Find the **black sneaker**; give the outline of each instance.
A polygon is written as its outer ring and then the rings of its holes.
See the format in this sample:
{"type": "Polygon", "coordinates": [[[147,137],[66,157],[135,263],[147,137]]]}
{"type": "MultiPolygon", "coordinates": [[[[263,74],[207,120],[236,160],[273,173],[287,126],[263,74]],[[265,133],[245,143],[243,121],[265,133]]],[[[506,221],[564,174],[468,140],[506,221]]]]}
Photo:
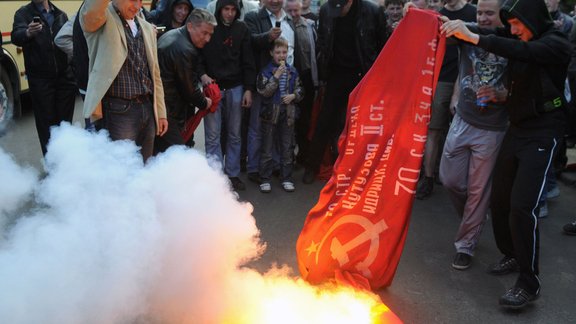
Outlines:
{"type": "Polygon", "coordinates": [[[471,264],[471,262],[472,256],[468,254],[457,252],[454,259],[452,265],[453,268],[459,270],[464,270],[469,268],[471,264]]]}
{"type": "Polygon", "coordinates": [[[261,183],[260,176],[258,172],[249,172],[248,174],[248,178],[249,180],[258,184],[260,184],[261,183]]]}
{"type": "Polygon", "coordinates": [[[420,200],[422,200],[428,198],[432,193],[434,184],[434,180],[433,177],[425,177],[419,182],[418,187],[416,193],[416,198],[420,200]]]}
{"type": "Polygon", "coordinates": [[[563,232],[568,235],[576,235],[576,220],[575,222],[569,223],[563,226],[563,232]]]}
{"type": "Polygon", "coordinates": [[[507,308],[515,309],[519,309],[525,307],[529,303],[535,300],[539,297],[539,290],[534,294],[529,293],[529,292],[522,288],[516,287],[512,287],[502,296],[500,297],[499,302],[500,306],[507,308]]]}
{"type": "Polygon", "coordinates": [[[311,184],[315,181],[316,177],[316,171],[315,173],[312,169],[306,168],[303,178],[303,183],[307,184],[311,184]]]}
{"type": "Polygon", "coordinates": [[[229,177],[229,179],[231,182],[233,189],[237,191],[244,191],[246,188],[245,184],[237,177],[229,177]]]}
{"type": "Polygon", "coordinates": [[[514,272],[518,272],[519,270],[519,266],[515,258],[511,257],[505,256],[497,263],[490,265],[488,269],[488,273],[495,275],[502,275],[514,272]]]}

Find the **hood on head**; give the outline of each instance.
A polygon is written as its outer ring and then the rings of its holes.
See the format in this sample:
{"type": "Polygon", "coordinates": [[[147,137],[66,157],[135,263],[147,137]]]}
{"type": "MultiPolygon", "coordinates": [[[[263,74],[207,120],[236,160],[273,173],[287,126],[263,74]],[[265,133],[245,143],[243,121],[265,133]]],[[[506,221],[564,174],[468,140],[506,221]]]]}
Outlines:
{"type": "Polygon", "coordinates": [[[167,4],[166,9],[161,15],[161,16],[158,21],[158,25],[170,27],[168,28],[171,29],[172,15],[175,6],[182,3],[189,5],[190,9],[190,12],[195,9],[191,1],[189,0],[172,0],[167,4]]]}
{"type": "Polygon", "coordinates": [[[554,26],[553,21],[549,13],[544,0],[506,0],[500,11],[500,17],[502,22],[508,27],[509,27],[508,19],[517,18],[531,31],[535,38],[539,38],[543,33],[554,26]]]}
{"type": "Polygon", "coordinates": [[[189,6],[190,10],[191,13],[195,8],[192,3],[191,0],[173,0],[170,6],[170,11],[169,9],[170,16],[171,18],[172,12],[177,5],[182,4],[186,4],[189,6]]]}
{"type": "Polygon", "coordinates": [[[221,15],[221,11],[225,6],[229,5],[233,5],[236,9],[236,16],[234,20],[238,20],[239,19],[241,14],[240,11],[240,7],[238,1],[242,1],[240,0],[217,0],[215,11],[215,17],[219,25],[222,23],[221,15]]]}
{"type": "Polygon", "coordinates": [[[176,5],[181,4],[186,4],[190,7],[191,11],[194,9],[193,5],[190,0],[174,0],[172,3],[171,8],[173,9],[176,5]]]}

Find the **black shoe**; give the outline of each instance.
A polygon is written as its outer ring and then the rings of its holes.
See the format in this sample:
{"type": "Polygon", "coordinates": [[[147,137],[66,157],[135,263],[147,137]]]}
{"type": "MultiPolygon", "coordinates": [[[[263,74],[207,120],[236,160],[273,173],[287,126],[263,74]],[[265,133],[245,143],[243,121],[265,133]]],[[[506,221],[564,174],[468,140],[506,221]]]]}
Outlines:
{"type": "Polygon", "coordinates": [[[539,297],[539,290],[534,294],[530,293],[522,288],[516,287],[512,287],[502,296],[501,296],[499,300],[499,304],[505,308],[518,309],[525,307],[529,303],[535,300],[539,297]]]}
{"type": "Polygon", "coordinates": [[[464,270],[469,268],[471,264],[471,262],[472,256],[468,254],[458,252],[455,256],[452,265],[453,268],[459,270],[464,270]]]}
{"type": "Polygon", "coordinates": [[[303,183],[307,184],[311,184],[315,181],[316,177],[316,174],[312,169],[306,168],[303,178],[303,183]]]}
{"type": "Polygon", "coordinates": [[[249,180],[258,184],[260,184],[261,180],[258,172],[249,172],[248,174],[248,178],[249,180]]]}
{"type": "Polygon", "coordinates": [[[229,177],[229,179],[231,182],[233,189],[237,191],[244,191],[246,188],[245,184],[237,177],[229,177]]]}
{"type": "Polygon", "coordinates": [[[519,266],[515,258],[506,256],[503,258],[497,263],[490,265],[488,269],[488,273],[496,275],[502,275],[514,272],[518,272],[519,270],[519,266]]]}
{"type": "Polygon", "coordinates": [[[425,177],[419,182],[418,187],[416,193],[416,198],[420,200],[422,200],[428,198],[432,193],[434,184],[434,180],[433,177],[425,177]]]}
{"type": "Polygon", "coordinates": [[[563,232],[568,235],[576,235],[576,221],[572,223],[569,223],[563,226],[563,232]]]}

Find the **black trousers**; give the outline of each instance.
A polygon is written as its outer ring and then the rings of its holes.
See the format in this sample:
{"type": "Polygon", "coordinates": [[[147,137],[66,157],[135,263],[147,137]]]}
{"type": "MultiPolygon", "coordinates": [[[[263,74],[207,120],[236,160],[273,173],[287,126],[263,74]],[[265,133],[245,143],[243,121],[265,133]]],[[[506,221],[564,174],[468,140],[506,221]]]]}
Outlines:
{"type": "Polygon", "coordinates": [[[162,136],[156,136],[154,142],[154,154],[165,152],[170,146],[177,145],[185,145],[184,141],[180,133],[182,128],[178,120],[170,116],[167,117],[168,123],[168,129],[166,133],[162,136]]]}
{"type": "Polygon", "coordinates": [[[311,116],[315,95],[315,89],[310,69],[300,74],[300,78],[304,91],[304,97],[298,105],[300,113],[295,125],[295,133],[296,143],[298,146],[298,151],[297,162],[302,163],[306,161],[310,143],[307,137],[307,134],[310,127],[311,116]]]}
{"type": "Polygon", "coordinates": [[[29,85],[36,127],[43,155],[47,153],[47,147],[50,137],[50,127],[59,125],[63,121],[72,122],[74,110],[75,101],[78,90],[72,73],[66,73],[56,78],[44,78],[28,77],[29,85]]]}
{"type": "Polygon", "coordinates": [[[308,151],[308,160],[307,167],[315,172],[318,172],[327,146],[336,142],[345,126],[348,100],[349,95],[362,78],[362,75],[355,69],[344,69],[335,67],[331,72],[327,80],[324,100],[318,118],[313,138],[308,151]]]}
{"type": "Polygon", "coordinates": [[[492,218],[493,229],[497,246],[504,255],[517,258],[520,268],[520,274],[515,285],[535,294],[540,289],[539,270],[539,241],[538,218],[539,211],[538,202],[544,190],[546,173],[552,166],[552,161],[557,145],[557,140],[552,137],[538,137],[534,138],[518,137],[507,132],[503,141],[501,149],[494,169],[491,202],[492,218]]]}

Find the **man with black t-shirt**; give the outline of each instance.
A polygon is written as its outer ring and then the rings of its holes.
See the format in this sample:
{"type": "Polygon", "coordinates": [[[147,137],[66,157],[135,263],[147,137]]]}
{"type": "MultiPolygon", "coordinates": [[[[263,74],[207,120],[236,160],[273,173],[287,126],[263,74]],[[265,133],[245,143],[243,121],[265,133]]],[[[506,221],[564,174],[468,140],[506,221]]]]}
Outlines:
{"type": "MultiPolygon", "coordinates": [[[[416,199],[425,199],[432,194],[434,179],[434,173],[436,169],[438,154],[441,150],[441,139],[448,127],[451,119],[450,106],[452,96],[455,82],[458,75],[458,51],[456,43],[451,45],[447,45],[436,89],[431,108],[431,116],[429,127],[428,136],[423,161],[424,177],[422,177],[417,189],[416,199]]],[[[466,0],[447,0],[443,8],[439,11],[442,16],[446,16],[451,20],[461,20],[465,22],[476,22],[476,8],[472,5],[468,4],[466,0]]]]}
{"type": "Polygon", "coordinates": [[[313,182],[318,172],[327,146],[336,142],[345,125],[347,103],[349,94],[370,68],[383,47],[387,39],[386,19],[384,14],[372,1],[362,0],[329,0],[320,8],[317,47],[319,53],[318,58],[319,78],[326,83],[326,90],[323,104],[319,114],[315,131],[309,150],[309,154],[305,172],[303,182],[309,184],[313,182]]]}

